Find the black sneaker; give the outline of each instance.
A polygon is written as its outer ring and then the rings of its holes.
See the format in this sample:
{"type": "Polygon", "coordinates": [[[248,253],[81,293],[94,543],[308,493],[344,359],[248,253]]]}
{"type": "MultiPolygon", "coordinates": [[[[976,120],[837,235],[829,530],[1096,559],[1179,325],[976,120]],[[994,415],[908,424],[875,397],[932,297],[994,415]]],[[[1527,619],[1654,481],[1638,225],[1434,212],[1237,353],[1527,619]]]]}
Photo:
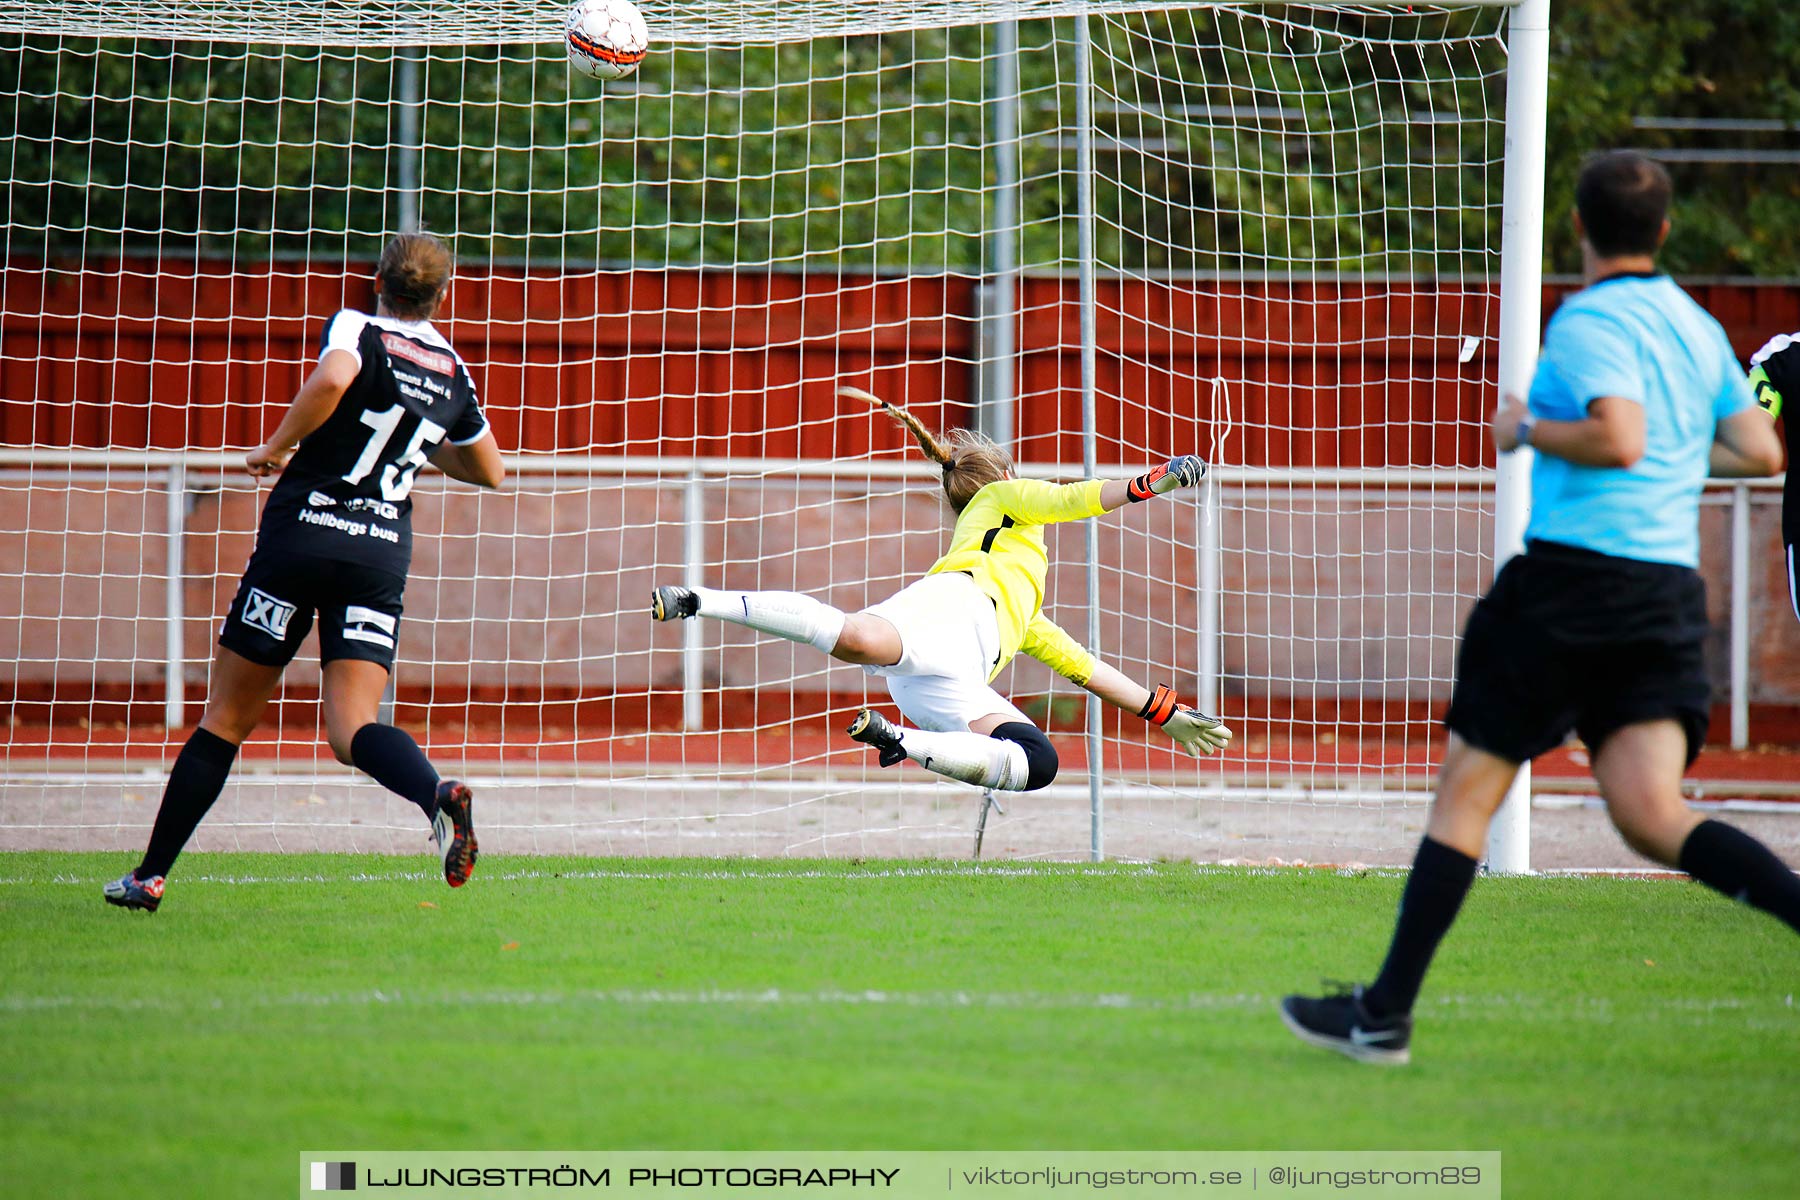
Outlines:
{"type": "Polygon", "coordinates": [[[1396,1065],[1410,1062],[1409,1046],[1412,1021],[1409,1014],[1375,1018],[1362,1004],[1362,985],[1356,985],[1319,998],[1289,995],[1279,1003],[1282,1021],[1295,1036],[1313,1045],[1337,1051],[1359,1061],[1396,1065]]]}
{"type": "Polygon", "coordinates": [[[445,880],[451,888],[461,887],[471,876],[478,857],[478,846],[472,823],[472,790],[461,781],[445,780],[440,782],[437,792],[438,812],[433,821],[432,837],[442,857],[445,880]]]}
{"type": "Polygon", "coordinates": [[[130,909],[135,909],[153,913],[158,909],[164,890],[165,880],[163,876],[157,875],[141,880],[131,871],[120,879],[106,883],[103,888],[103,896],[109,904],[130,909]]]}
{"type": "Polygon", "coordinates": [[[699,602],[697,594],[688,588],[677,585],[662,585],[654,589],[651,608],[652,619],[656,621],[669,621],[690,618],[697,615],[699,602]]]}
{"type": "Polygon", "coordinates": [[[859,712],[846,732],[853,740],[876,747],[879,752],[878,760],[881,767],[889,767],[904,761],[906,756],[901,744],[900,734],[884,716],[870,709],[865,708],[859,712]]]}

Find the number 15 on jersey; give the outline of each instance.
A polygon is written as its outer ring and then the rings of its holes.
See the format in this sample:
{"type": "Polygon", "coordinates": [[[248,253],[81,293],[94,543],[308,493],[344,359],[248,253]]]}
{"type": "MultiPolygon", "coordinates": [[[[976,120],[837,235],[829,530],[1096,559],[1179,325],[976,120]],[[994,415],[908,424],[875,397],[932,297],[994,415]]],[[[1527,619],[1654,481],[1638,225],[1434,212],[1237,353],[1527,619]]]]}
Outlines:
{"type": "Polygon", "coordinates": [[[373,432],[351,471],[342,477],[347,483],[358,484],[380,465],[382,469],[379,483],[383,499],[396,502],[406,500],[412,489],[417,471],[426,461],[431,447],[435,447],[446,435],[448,429],[427,418],[417,417],[417,425],[401,453],[386,461],[386,452],[396,432],[409,414],[404,406],[396,405],[380,412],[365,410],[360,415],[361,422],[371,427],[373,432]]]}

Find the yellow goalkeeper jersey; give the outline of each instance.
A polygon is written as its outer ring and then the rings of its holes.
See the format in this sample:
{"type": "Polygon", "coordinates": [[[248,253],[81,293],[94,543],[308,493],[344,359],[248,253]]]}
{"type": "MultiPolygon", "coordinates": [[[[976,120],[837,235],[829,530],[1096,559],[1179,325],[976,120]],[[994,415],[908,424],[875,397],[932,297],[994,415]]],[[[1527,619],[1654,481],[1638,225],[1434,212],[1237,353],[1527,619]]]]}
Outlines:
{"type": "Polygon", "coordinates": [[[955,523],[950,549],[927,573],[966,572],[995,604],[1002,648],[987,677],[992,680],[1021,649],[1079,685],[1086,685],[1095,664],[1089,652],[1041,612],[1048,564],[1043,525],[1102,515],[1100,480],[1063,485],[1037,480],[1012,479],[987,484],[969,502],[955,523]]]}

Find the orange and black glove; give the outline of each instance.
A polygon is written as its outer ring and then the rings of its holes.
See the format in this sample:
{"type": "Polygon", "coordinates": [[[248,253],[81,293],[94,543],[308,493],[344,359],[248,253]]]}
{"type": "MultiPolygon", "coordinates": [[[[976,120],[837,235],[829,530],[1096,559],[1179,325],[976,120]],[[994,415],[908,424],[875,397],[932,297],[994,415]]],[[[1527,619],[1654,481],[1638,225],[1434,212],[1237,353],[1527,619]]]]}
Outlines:
{"type": "Polygon", "coordinates": [[[1178,488],[1195,486],[1204,479],[1207,469],[1205,461],[1194,455],[1184,455],[1128,481],[1128,494],[1131,502],[1141,502],[1157,495],[1165,494],[1178,488]]]}
{"type": "Polygon", "coordinates": [[[1173,689],[1159,683],[1150,699],[1140,711],[1139,715],[1160,728],[1191,757],[1209,755],[1227,748],[1233,736],[1232,731],[1219,719],[1209,716],[1190,706],[1179,703],[1173,689]]]}

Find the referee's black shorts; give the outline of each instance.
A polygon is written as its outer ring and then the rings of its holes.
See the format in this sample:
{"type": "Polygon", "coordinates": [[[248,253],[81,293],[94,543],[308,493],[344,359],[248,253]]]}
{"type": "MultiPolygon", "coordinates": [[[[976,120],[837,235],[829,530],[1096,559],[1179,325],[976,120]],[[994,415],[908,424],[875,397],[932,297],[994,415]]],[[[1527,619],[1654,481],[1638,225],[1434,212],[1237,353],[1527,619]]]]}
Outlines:
{"type": "Polygon", "coordinates": [[[353,658],[377,663],[393,671],[406,577],[363,564],[283,551],[260,538],[221,628],[218,644],[252,661],[267,666],[285,667],[293,658],[318,615],[321,662],[353,658]]]}
{"type": "Polygon", "coordinates": [[[1446,726],[1471,745],[1514,762],[1525,762],[1563,743],[1572,729],[1596,752],[1612,733],[1631,724],[1667,717],[1685,729],[1689,764],[1697,757],[1709,724],[1712,691],[1702,652],[1707,629],[1704,584],[1697,572],[1686,567],[1620,558],[1560,544],[1535,541],[1503,567],[1490,591],[1475,605],[1464,632],[1446,726]]]}

